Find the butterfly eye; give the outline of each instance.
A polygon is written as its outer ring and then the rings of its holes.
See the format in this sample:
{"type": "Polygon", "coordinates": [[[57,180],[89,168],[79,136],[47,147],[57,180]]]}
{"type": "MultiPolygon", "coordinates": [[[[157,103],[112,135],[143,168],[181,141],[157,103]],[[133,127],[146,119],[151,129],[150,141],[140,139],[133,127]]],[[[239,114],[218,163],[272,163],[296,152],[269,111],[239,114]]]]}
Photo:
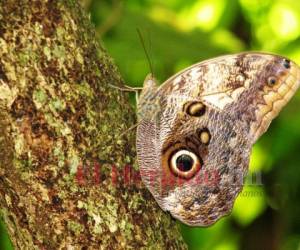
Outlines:
{"type": "Polygon", "coordinates": [[[186,150],[179,150],[171,157],[170,164],[171,171],[176,175],[182,178],[189,179],[193,177],[200,169],[201,168],[201,164],[200,160],[197,155],[190,151],[186,150]]]}
{"type": "Polygon", "coordinates": [[[277,81],[276,77],[271,76],[271,77],[268,78],[267,82],[269,86],[274,87],[272,86],[276,85],[277,81]]]}

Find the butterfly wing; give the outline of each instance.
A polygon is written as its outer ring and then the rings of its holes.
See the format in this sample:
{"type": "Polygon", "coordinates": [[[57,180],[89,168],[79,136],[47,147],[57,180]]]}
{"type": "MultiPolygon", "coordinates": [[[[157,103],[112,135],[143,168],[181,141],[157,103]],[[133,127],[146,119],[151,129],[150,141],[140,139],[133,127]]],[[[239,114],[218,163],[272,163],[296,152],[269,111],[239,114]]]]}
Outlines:
{"type": "Polygon", "coordinates": [[[249,53],[222,57],[200,63],[186,69],[168,80],[160,87],[149,92],[152,98],[142,98],[140,108],[147,116],[141,116],[137,132],[137,153],[142,179],[161,207],[183,222],[190,225],[206,226],[211,224],[221,217],[229,213],[236,197],[242,188],[243,178],[247,172],[251,147],[254,142],[265,130],[273,118],[285,104],[299,86],[298,66],[280,57],[272,55],[249,53]],[[266,107],[280,102],[275,111],[270,108],[269,117],[265,118],[266,107]],[[276,77],[276,85],[268,86],[269,77],[276,77]],[[264,121],[264,127],[260,126],[264,121]]]}
{"type": "MultiPolygon", "coordinates": [[[[137,144],[138,160],[143,181],[152,193],[163,210],[170,211],[172,215],[187,224],[205,226],[211,224],[222,215],[230,211],[234,199],[241,189],[244,176],[247,170],[251,145],[245,136],[245,132],[226,114],[211,106],[205,105],[205,113],[200,117],[193,117],[178,110],[178,114],[174,114],[172,109],[166,108],[157,115],[156,119],[150,120],[143,120],[139,125],[138,129],[137,144]],[[199,165],[188,169],[181,175],[176,170],[176,159],[172,160],[178,152],[192,152],[196,158],[194,162],[199,165]]],[[[188,100],[192,104],[195,100],[188,100]]],[[[176,98],[172,98],[175,103],[176,98]]]]}

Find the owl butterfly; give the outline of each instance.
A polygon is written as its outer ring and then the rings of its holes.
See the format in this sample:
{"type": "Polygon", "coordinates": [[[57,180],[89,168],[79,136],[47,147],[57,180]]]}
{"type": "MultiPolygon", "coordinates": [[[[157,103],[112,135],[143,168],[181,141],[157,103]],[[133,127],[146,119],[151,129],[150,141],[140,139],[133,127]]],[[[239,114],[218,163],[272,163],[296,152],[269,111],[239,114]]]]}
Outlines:
{"type": "Polygon", "coordinates": [[[243,178],[247,173],[250,155],[252,146],[267,129],[272,121],[295,93],[300,84],[300,68],[294,63],[284,57],[263,53],[243,53],[219,57],[196,64],[173,76],[159,87],[151,74],[146,79],[138,103],[137,156],[143,182],[150,191],[162,209],[170,212],[172,216],[189,225],[196,226],[209,226],[231,211],[233,204],[243,185],[243,178]]]}

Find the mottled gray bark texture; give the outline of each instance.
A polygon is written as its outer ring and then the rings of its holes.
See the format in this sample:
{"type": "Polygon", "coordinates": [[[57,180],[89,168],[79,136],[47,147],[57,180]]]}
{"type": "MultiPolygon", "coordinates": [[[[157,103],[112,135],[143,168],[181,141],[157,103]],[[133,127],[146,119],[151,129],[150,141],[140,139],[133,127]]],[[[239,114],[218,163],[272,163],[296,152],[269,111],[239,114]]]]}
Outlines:
{"type": "Polygon", "coordinates": [[[135,132],[128,133],[123,137],[118,136],[135,122],[135,115],[128,102],[125,94],[108,86],[108,84],[121,85],[122,80],[112,61],[105,51],[96,41],[94,31],[86,15],[79,4],[74,0],[62,0],[56,1],[0,0],[0,194],[1,214],[6,224],[15,249],[186,249],[175,222],[167,215],[161,211],[143,185],[126,185],[121,174],[111,174],[112,164],[121,173],[124,165],[129,164],[135,165],[135,132]],[[94,161],[100,165],[95,167],[94,161]]]}

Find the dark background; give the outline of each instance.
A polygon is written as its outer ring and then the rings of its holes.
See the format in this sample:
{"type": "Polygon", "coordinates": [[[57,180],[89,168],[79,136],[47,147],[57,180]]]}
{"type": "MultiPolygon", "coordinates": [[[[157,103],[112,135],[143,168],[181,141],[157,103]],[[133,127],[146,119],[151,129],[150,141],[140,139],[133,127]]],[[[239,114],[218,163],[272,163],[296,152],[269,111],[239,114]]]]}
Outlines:
{"type": "MultiPolygon", "coordinates": [[[[142,32],[146,46],[154,65],[155,76],[162,82],[181,69],[199,61],[219,55],[253,50],[277,53],[288,57],[300,64],[300,1],[292,0],[209,0],[201,0],[197,1],[187,0],[132,0],[120,1],[96,0],[90,1],[83,1],[86,8],[91,14],[91,18],[96,27],[99,38],[117,64],[127,84],[133,86],[141,86],[145,77],[150,72],[146,57],[136,31],[137,27],[142,32]]],[[[191,250],[200,250],[273,249],[300,249],[300,138],[300,94],[298,93],[273,122],[269,130],[258,142],[254,147],[251,158],[250,169],[250,176],[244,189],[235,204],[231,215],[222,219],[209,228],[192,228],[182,225],[182,233],[191,250]]],[[[11,249],[8,238],[2,225],[0,244],[0,249],[11,249]]],[[[131,100],[134,106],[134,95],[131,100]]]]}

